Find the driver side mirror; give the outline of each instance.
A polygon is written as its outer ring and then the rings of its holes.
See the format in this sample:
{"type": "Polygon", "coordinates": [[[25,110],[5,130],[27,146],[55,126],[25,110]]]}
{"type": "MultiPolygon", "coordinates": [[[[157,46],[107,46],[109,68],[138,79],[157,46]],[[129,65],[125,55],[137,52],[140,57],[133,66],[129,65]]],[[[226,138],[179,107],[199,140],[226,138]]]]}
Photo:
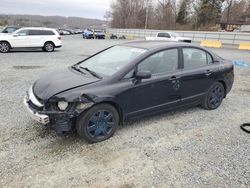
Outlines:
{"type": "Polygon", "coordinates": [[[151,72],[149,71],[137,71],[134,76],[136,77],[134,78],[141,79],[147,79],[151,78],[151,72]]]}
{"type": "Polygon", "coordinates": [[[17,37],[19,35],[17,34],[13,34],[13,37],[17,37]]]}

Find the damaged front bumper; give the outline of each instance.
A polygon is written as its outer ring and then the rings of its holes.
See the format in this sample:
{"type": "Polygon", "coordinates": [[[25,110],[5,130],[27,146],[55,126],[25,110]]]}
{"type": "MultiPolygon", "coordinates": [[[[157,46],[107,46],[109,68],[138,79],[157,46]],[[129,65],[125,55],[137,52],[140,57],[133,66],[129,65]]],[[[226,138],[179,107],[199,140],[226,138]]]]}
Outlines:
{"type": "Polygon", "coordinates": [[[30,108],[27,98],[25,97],[23,101],[24,104],[26,108],[29,113],[27,114],[29,114],[31,118],[44,125],[49,124],[50,122],[49,116],[44,114],[41,114],[37,112],[31,108],[30,108]]]}
{"type": "Polygon", "coordinates": [[[44,106],[44,105],[40,103],[40,102],[36,97],[33,92],[31,88],[25,97],[23,101],[24,105],[29,113],[30,117],[40,123],[44,125],[48,125],[52,127],[56,132],[58,135],[62,135],[71,132],[74,128],[74,122],[77,117],[86,110],[91,107],[94,103],[91,102],[87,103],[74,103],[77,105],[73,105],[73,108],[69,111],[46,110],[45,111],[44,106]]]}
{"type": "Polygon", "coordinates": [[[30,117],[36,121],[44,125],[49,125],[53,128],[54,128],[56,132],[58,135],[62,135],[71,131],[72,131],[72,118],[71,120],[72,115],[68,114],[69,113],[57,112],[41,111],[37,111],[30,106],[29,101],[26,97],[25,97],[23,102],[26,108],[29,113],[30,117]]]}

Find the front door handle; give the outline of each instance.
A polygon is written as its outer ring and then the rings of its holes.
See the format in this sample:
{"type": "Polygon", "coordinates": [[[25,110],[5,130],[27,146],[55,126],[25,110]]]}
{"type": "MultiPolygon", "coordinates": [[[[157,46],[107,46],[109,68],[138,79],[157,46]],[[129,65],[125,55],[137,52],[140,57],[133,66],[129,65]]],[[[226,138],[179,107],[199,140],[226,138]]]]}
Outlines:
{"type": "Polygon", "coordinates": [[[169,81],[174,81],[179,79],[181,77],[173,76],[169,78],[169,81]]]}

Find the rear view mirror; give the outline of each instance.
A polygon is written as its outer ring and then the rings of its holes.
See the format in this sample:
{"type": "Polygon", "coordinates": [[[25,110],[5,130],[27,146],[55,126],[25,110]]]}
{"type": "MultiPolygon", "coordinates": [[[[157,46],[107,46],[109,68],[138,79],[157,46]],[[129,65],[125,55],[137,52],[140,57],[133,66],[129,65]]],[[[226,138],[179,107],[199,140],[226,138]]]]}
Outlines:
{"type": "Polygon", "coordinates": [[[135,73],[135,77],[138,79],[147,79],[151,78],[151,72],[149,71],[140,71],[135,73]]]}

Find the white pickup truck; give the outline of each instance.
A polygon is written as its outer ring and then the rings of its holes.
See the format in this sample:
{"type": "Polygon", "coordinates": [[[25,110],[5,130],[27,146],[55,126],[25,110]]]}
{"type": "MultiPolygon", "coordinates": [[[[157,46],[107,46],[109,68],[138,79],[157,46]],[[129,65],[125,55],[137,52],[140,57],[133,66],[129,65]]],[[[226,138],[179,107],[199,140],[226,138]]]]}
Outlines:
{"type": "Polygon", "coordinates": [[[146,40],[163,40],[177,42],[184,42],[191,43],[192,41],[192,39],[191,38],[183,37],[179,36],[179,34],[172,32],[161,32],[157,33],[155,37],[145,37],[146,40]]]}

